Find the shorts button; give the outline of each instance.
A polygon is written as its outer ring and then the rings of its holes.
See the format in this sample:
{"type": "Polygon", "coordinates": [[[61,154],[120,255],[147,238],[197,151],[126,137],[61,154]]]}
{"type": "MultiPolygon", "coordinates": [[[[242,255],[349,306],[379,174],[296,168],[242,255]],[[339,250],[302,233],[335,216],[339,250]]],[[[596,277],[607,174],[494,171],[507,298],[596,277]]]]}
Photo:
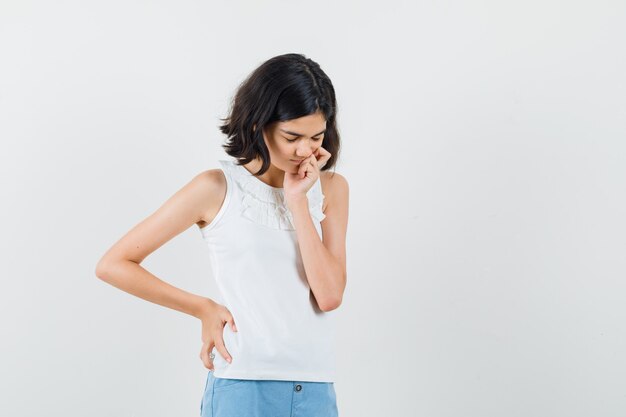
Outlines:
{"type": "Polygon", "coordinates": [[[295,390],[297,391],[301,391],[302,390],[302,386],[299,384],[295,386],[295,390]]]}

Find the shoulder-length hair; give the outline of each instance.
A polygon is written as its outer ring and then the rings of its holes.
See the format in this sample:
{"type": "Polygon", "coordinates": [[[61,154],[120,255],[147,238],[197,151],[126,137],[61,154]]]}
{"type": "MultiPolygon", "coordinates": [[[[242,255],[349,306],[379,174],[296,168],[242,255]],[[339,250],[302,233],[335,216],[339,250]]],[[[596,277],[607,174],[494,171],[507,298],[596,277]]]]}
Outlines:
{"type": "Polygon", "coordinates": [[[227,154],[235,158],[241,166],[259,157],[262,161],[262,166],[255,175],[262,175],[270,167],[270,156],[263,137],[263,130],[266,125],[278,121],[285,121],[309,115],[321,111],[326,118],[326,130],[322,145],[332,156],[321,170],[328,170],[335,165],[340,148],[340,138],[336,124],[337,105],[334,88],[329,78],[317,63],[301,54],[290,53],[272,57],[263,63],[248,76],[239,86],[231,103],[230,114],[225,118],[220,118],[224,123],[218,127],[228,138],[223,146],[227,154]]]}

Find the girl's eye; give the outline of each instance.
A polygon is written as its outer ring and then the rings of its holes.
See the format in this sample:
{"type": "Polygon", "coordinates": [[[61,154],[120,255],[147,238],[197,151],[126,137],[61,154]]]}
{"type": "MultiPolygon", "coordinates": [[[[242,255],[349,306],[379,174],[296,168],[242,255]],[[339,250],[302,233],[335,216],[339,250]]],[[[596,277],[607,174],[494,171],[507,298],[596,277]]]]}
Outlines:
{"type": "MultiPolygon", "coordinates": [[[[293,140],[287,139],[287,141],[291,143],[296,141],[297,139],[297,138],[295,139],[291,139],[293,140]]],[[[313,138],[314,141],[318,141],[322,139],[318,137],[319,138],[313,138]]]]}

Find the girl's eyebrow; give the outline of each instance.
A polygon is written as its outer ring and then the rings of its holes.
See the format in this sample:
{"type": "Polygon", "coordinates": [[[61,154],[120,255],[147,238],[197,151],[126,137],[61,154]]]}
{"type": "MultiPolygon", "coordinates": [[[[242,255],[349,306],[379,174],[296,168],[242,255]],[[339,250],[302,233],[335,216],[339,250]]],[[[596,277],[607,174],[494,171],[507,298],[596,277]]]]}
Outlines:
{"type": "MultiPolygon", "coordinates": [[[[301,137],[299,136],[303,136],[302,134],[289,131],[284,130],[282,129],[278,129],[285,133],[296,136],[301,137]]],[[[324,130],[312,136],[314,137],[326,132],[327,129],[324,129],[324,130]]]]}

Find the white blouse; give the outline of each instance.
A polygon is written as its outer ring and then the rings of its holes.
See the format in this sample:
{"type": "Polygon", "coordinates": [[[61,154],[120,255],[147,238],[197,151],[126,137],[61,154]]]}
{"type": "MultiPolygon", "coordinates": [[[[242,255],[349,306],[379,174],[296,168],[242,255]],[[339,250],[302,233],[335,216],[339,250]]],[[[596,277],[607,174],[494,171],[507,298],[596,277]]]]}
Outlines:
{"type": "MultiPolygon", "coordinates": [[[[308,284],[297,240],[292,214],[284,202],[284,189],[269,186],[233,160],[219,160],[227,182],[227,189],[224,202],[212,222],[200,229],[203,238],[209,248],[212,271],[220,293],[221,301],[233,315],[238,331],[234,332],[227,323],[223,331],[224,343],[232,358],[230,365],[214,347],[214,377],[246,379],[335,382],[335,310],[324,312],[320,310],[308,284]]],[[[322,210],[324,197],[319,178],[307,193],[310,214],[318,234],[322,237],[321,222],[325,217],[322,210]]]]}

